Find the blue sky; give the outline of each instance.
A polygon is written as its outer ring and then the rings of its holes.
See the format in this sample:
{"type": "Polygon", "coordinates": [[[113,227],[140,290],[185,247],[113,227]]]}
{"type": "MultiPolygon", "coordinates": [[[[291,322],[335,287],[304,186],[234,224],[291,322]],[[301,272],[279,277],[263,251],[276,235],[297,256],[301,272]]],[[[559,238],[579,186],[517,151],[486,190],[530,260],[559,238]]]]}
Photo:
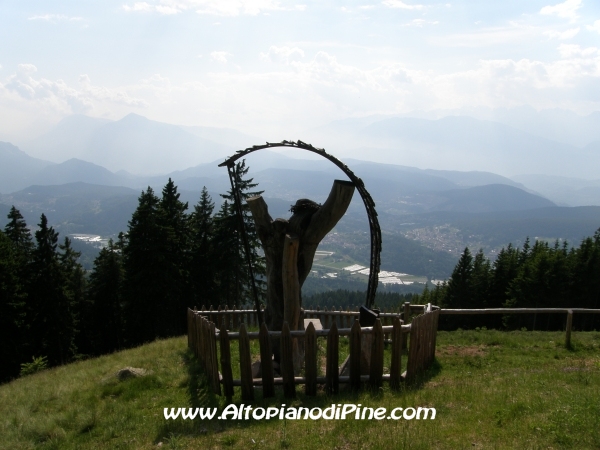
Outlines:
{"type": "Polygon", "coordinates": [[[241,0],[53,1],[1,0],[0,5],[0,139],[8,140],[37,135],[73,112],[116,120],[132,112],[157,120],[176,124],[230,127],[244,131],[288,135],[338,119],[376,114],[411,114],[440,111],[466,111],[529,105],[537,109],[564,108],[584,115],[600,109],[600,2],[591,0],[455,1],[444,2],[387,0],[375,2],[241,0]]]}

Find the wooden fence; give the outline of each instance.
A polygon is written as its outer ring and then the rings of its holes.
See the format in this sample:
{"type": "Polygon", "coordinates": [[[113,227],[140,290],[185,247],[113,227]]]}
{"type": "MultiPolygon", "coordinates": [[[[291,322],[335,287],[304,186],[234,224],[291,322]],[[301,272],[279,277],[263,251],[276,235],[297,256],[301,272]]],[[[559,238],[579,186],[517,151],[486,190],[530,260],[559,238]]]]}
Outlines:
{"type": "MultiPolygon", "coordinates": [[[[234,307],[230,309],[227,307],[223,309],[219,306],[218,309],[208,308],[202,307],[197,312],[216,324],[222,325],[225,320],[225,327],[229,330],[237,330],[240,324],[244,323],[248,326],[258,327],[257,315],[255,310],[241,309],[234,307]]],[[[359,312],[341,309],[327,308],[320,309],[318,306],[315,310],[309,309],[302,311],[302,318],[315,318],[320,320],[325,329],[330,328],[334,321],[338,328],[350,328],[353,324],[355,320],[359,318],[359,312]]],[[[423,314],[427,305],[415,305],[405,302],[399,312],[381,312],[379,315],[383,326],[389,326],[393,325],[393,318],[398,317],[408,324],[411,315],[419,314],[423,314]]]]}
{"type": "MultiPolygon", "coordinates": [[[[306,330],[290,331],[286,322],[282,331],[269,331],[264,323],[258,332],[249,332],[246,325],[252,318],[253,311],[226,310],[208,311],[199,311],[188,309],[188,345],[194,352],[205,370],[214,393],[232,398],[235,386],[240,386],[243,401],[251,401],[254,397],[254,386],[261,386],[264,397],[273,397],[275,385],[281,385],[286,398],[295,397],[297,385],[304,385],[306,395],[316,395],[318,385],[324,385],[327,391],[334,394],[338,392],[340,384],[347,383],[354,389],[358,389],[363,382],[378,388],[384,382],[389,382],[392,388],[398,388],[403,381],[410,383],[433,362],[439,312],[430,305],[424,305],[419,308],[423,314],[415,317],[411,324],[402,324],[399,314],[384,315],[383,320],[392,321],[392,325],[382,325],[382,318],[378,319],[373,327],[361,327],[357,318],[359,312],[323,311],[305,311],[305,315],[324,314],[330,319],[331,325],[329,329],[317,330],[311,322],[306,330]],[[305,352],[304,376],[295,376],[292,358],[292,339],[303,339],[305,352]],[[339,369],[339,340],[340,336],[347,336],[349,341],[348,375],[341,375],[339,369]],[[261,368],[261,378],[253,378],[250,340],[259,340],[261,368]],[[365,336],[371,336],[370,361],[368,375],[361,368],[361,346],[365,336]],[[271,345],[271,339],[280,339],[281,358],[278,378],[274,375],[271,345]],[[317,338],[324,338],[326,342],[325,375],[319,374],[317,351],[317,338]],[[233,379],[231,351],[231,341],[238,341],[240,372],[240,379],[233,379]],[[384,374],[384,342],[386,332],[391,336],[391,362],[388,374],[384,374]],[[408,336],[409,342],[407,372],[401,373],[403,350],[408,336]],[[351,327],[338,328],[338,322],[347,324],[350,317],[354,319],[351,327]],[[239,332],[229,332],[230,325],[235,327],[237,321],[239,325],[239,332]],[[221,324],[220,330],[216,327],[215,321],[221,324]]],[[[404,310],[409,312],[410,305],[404,310]]]]}
{"type": "Polygon", "coordinates": [[[600,309],[576,308],[489,308],[485,309],[439,309],[441,315],[476,315],[499,314],[507,315],[514,314],[533,314],[544,313],[565,314],[567,315],[565,331],[565,345],[570,348],[571,344],[572,322],[574,313],[600,314],[600,309]]]}

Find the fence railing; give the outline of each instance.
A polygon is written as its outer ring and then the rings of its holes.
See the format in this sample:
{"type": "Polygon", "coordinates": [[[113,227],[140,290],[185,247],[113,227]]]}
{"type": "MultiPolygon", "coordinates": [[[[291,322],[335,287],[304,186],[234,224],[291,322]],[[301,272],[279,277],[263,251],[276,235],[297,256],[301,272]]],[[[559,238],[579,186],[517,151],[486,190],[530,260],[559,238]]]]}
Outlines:
{"type": "Polygon", "coordinates": [[[540,313],[563,314],[567,314],[565,333],[565,345],[570,348],[571,344],[571,340],[573,316],[574,313],[600,314],[600,309],[578,308],[489,308],[485,309],[439,309],[441,315],[476,315],[499,314],[507,315],[514,314],[536,314],[540,313]]]}
{"type": "MultiPolygon", "coordinates": [[[[225,327],[229,330],[234,330],[238,329],[240,324],[244,323],[250,326],[258,327],[258,323],[256,311],[252,309],[239,309],[226,307],[222,310],[220,306],[216,309],[202,307],[198,312],[220,326],[225,322],[225,327]]],[[[335,322],[338,328],[350,328],[353,324],[355,320],[359,318],[359,312],[341,308],[337,309],[333,307],[329,309],[327,307],[321,308],[317,307],[316,309],[307,309],[302,311],[303,318],[315,318],[320,320],[324,328],[329,328],[335,320],[335,322]]],[[[423,314],[427,305],[414,305],[407,302],[402,305],[399,311],[393,312],[387,312],[383,311],[378,314],[384,326],[388,325],[391,326],[394,317],[399,317],[407,323],[411,315],[419,314],[423,314]]]]}
{"type": "Polygon", "coordinates": [[[340,384],[348,383],[354,390],[364,383],[377,387],[388,381],[392,388],[398,388],[402,382],[412,383],[423,370],[427,369],[434,359],[439,311],[430,305],[424,305],[420,309],[423,314],[413,318],[412,324],[402,324],[399,314],[383,315],[383,320],[391,321],[392,325],[382,325],[382,319],[377,319],[373,327],[360,327],[357,311],[305,311],[305,316],[325,314],[331,321],[329,329],[317,330],[311,322],[305,330],[291,331],[285,322],[282,331],[269,331],[264,323],[257,332],[248,332],[245,319],[252,320],[253,311],[235,310],[199,311],[188,309],[188,345],[194,352],[205,370],[214,393],[232,398],[235,386],[240,386],[243,401],[251,401],[254,397],[254,386],[261,386],[264,398],[274,396],[275,385],[282,385],[285,397],[295,397],[297,385],[304,385],[306,395],[316,395],[318,385],[324,385],[327,392],[335,394],[339,391],[340,384]],[[299,371],[293,365],[293,339],[304,339],[304,376],[295,376],[299,371]],[[349,340],[348,374],[340,375],[339,346],[339,337],[347,336],[349,340]],[[250,340],[259,340],[261,368],[261,377],[253,378],[250,340]],[[240,379],[233,379],[231,351],[232,341],[238,341],[239,355],[240,379]],[[320,374],[317,353],[317,341],[320,337],[326,340],[325,375],[320,374]],[[278,377],[273,370],[272,347],[270,342],[279,338],[281,358],[278,377]],[[384,374],[384,350],[385,334],[391,335],[391,362],[388,374],[384,374]],[[361,362],[365,342],[370,346],[368,371],[361,362]],[[402,356],[408,337],[409,343],[407,369],[402,373],[402,356]],[[338,328],[338,322],[345,321],[354,318],[351,327],[338,328]],[[239,332],[228,331],[231,325],[235,326],[236,319],[239,324],[239,332]],[[217,328],[215,321],[220,321],[221,327],[217,328]]]}

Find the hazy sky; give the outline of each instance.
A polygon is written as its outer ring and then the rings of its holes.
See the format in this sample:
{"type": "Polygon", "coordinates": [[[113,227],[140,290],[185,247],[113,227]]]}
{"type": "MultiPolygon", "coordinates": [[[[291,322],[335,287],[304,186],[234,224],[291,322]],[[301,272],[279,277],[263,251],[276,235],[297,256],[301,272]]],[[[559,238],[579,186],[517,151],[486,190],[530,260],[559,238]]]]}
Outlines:
{"type": "Polygon", "coordinates": [[[8,139],[23,133],[33,136],[73,112],[117,120],[132,111],[155,120],[180,124],[231,127],[246,131],[291,133],[345,117],[449,109],[530,105],[537,109],[561,107],[585,114],[600,109],[600,2],[596,0],[530,0],[416,1],[386,0],[377,2],[242,0],[86,0],[60,1],[0,0],[0,138],[8,139]]]}

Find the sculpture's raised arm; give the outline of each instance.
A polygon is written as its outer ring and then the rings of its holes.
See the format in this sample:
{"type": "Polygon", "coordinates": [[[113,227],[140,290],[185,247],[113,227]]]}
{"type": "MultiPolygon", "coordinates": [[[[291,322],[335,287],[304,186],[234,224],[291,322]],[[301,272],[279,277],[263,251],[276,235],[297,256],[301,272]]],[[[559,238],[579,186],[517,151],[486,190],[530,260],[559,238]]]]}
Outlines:
{"type": "Polygon", "coordinates": [[[335,180],[329,195],[325,202],[312,216],[309,225],[304,234],[303,238],[306,243],[319,243],[343,216],[346,212],[352,199],[355,187],[351,181],[335,180]]]}
{"type": "Polygon", "coordinates": [[[299,226],[301,221],[295,221],[293,216],[290,220],[290,230],[300,236],[300,245],[298,257],[298,273],[300,286],[302,286],[311,270],[314,256],[320,242],[328,232],[332,230],[336,224],[344,215],[351,201],[355,188],[354,184],[349,181],[339,180],[335,180],[328,197],[324,204],[320,207],[310,216],[310,220],[304,227],[299,226]]]}

